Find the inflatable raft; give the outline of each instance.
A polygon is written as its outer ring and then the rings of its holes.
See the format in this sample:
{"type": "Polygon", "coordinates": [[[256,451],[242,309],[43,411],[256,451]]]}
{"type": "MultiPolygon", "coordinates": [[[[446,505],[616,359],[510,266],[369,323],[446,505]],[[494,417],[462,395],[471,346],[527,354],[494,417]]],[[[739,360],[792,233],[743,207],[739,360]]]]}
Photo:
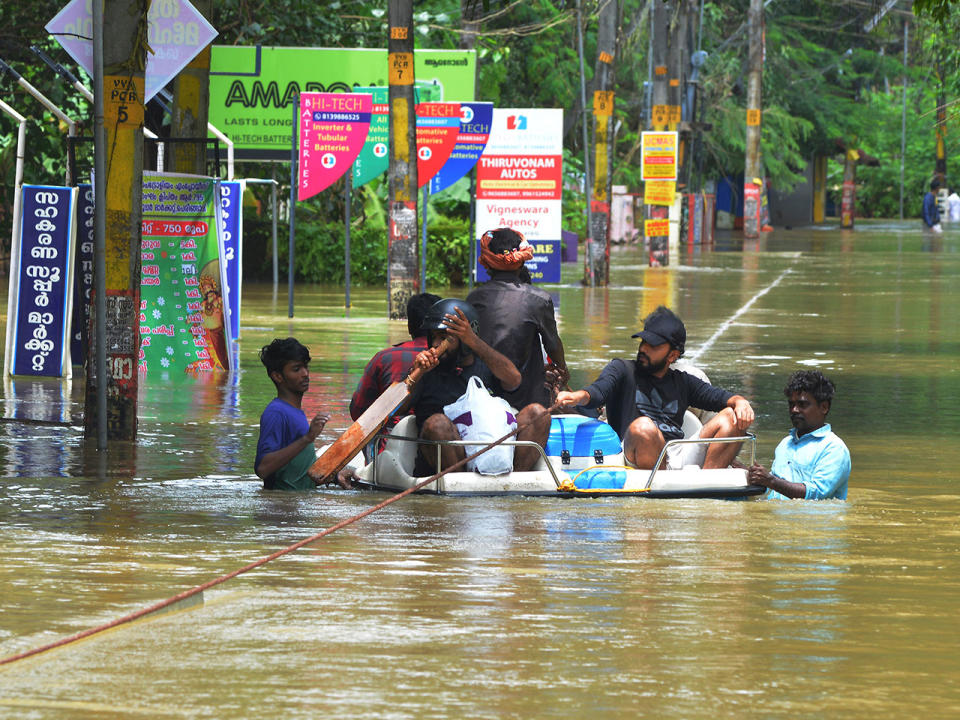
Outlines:
{"type": "MultiPolygon", "coordinates": [[[[511,440],[504,444],[538,446],[540,458],[532,470],[495,475],[485,475],[470,471],[452,471],[417,492],[461,496],[488,496],[511,495],[565,497],[631,496],[650,498],[748,498],[758,496],[766,490],[762,487],[748,484],[746,470],[732,467],[706,470],[694,465],[680,469],[646,470],[626,466],[619,437],[607,423],[579,415],[553,415],[549,439],[545,450],[533,443],[511,440]]],[[[414,417],[406,416],[387,434],[382,434],[383,450],[357,472],[361,487],[398,492],[408,489],[430,476],[414,476],[418,445],[436,446],[440,444],[418,440],[414,417]]],[[[752,460],[755,454],[755,436],[748,434],[742,437],[719,440],[694,440],[688,439],[702,427],[696,415],[688,411],[683,424],[685,439],[668,443],[744,442],[752,460]]],[[[459,441],[455,444],[476,446],[476,442],[459,441]]]]}

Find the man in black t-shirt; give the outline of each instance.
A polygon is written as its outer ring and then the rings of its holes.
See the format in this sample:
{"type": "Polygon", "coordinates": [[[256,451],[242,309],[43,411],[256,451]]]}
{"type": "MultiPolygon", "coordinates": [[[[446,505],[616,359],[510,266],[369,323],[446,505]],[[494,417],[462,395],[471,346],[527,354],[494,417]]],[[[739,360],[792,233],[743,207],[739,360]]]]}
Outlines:
{"type": "MultiPolygon", "coordinates": [[[[444,413],[444,407],[454,402],[466,392],[469,378],[477,375],[488,388],[496,381],[507,391],[516,389],[521,383],[521,373],[511,361],[476,335],[477,321],[476,310],[463,300],[447,299],[438,302],[427,312],[423,327],[427,334],[429,348],[416,356],[413,366],[422,368],[426,372],[411,392],[410,403],[416,416],[420,438],[427,440],[461,440],[458,429],[444,413]],[[441,355],[437,351],[444,339],[449,339],[453,345],[441,355]]],[[[531,405],[522,409],[515,415],[520,429],[517,440],[532,440],[544,447],[549,432],[550,416],[538,406],[531,405]]],[[[535,448],[516,446],[514,454],[514,470],[530,470],[540,456],[535,448]]],[[[441,466],[446,468],[465,457],[464,446],[441,446],[441,466]]],[[[432,446],[422,446],[421,455],[432,467],[435,463],[436,453],[432,446]]]]}
{"type": "MultiPolygon", "coordinates": [[[[754,411],[745,398],[709,384],[689,374],[669,367],[684,353],[686,333],[681,319],[664,306],[660,306],[645,319],[643,330],[632,336],[642,338],[635,361],[616,359],[610,362],[593,384],[582,390],[559,392],[557,403],[566,407],[585,406],[592,409],[606,404],[608,421],[621,437],[626,461],[639,468],[653,468],[667,440],[682,438],[683,415],[689,406],[718,412],[697,434],[700,439],[742,436],[754,420],[754,411]]],[[[703,445],[685,444],[673,446],[668,450],[668,467],[674,468],[696,463],[705,468],[727,467],[740,449],[740,443],[709,444],[704,456],[703,445]]]]}

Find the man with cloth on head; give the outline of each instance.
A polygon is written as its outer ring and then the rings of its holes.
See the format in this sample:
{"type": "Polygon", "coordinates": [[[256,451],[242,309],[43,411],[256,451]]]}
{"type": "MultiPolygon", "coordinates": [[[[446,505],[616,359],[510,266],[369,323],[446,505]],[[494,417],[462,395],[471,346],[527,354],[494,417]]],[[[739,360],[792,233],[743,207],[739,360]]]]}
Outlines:
{"type": "Polygon", "coordinates": [[[479,261],[488,271],[491,280],[474,289],[466,298],[479,314],[479,335],[489,344],[508,358],[518,369],[522,378],[518,387],[511,391],[496,382],[492,390],[494,394],[505,399],[515,408],[523,408],[534,402],[545,407],[551,406],[555,387],[564,385],[569,378],[565,362],[563,345],[557,331],[553,302],[549,294],[533,285],[524,263],[533,259],[533,250],[520,233],[510,228],[501,228],[484,233],[480,240],[481,250],[479,261]],[[544,363],[544,350],[550,361],[549,365],[544,363]]]}
{"type": "MultiPolygon", "coordinates": [[[[421,439],[440,441],[461,440],[460,434],[453,422],[444,413],[445,406],[452,404],[466,392],[469,378],[476,376],[489,388],[495,381],[508,391],[514,391],[521,382],[520,372],[510,360],[481,339],[476,332],[478,320],[476,310],[466,301],[454,299],[444,299],[435,304],[427,314],[422,327],[428,334],[429,349],[417,355],[414,364],[426,372],[412,389],[410,399],[421,439]],[[449,339],[452,345],[441,354],[438,349],[445,339],[449,339]]],[[[515,416],[520,429],[517,435],[517,440],[532,440],[545,447],[550,425],[550,416],[538,404],[521,409],[515,416]]],[[[519,471],[530,470],[541,456],[535,448],[517,446],[514,452],[514,469],[519,471]]],[[[424,444],[418,457],[416,473],[423,476],[435,463],[436,453],[433,447],[424,444]]],[[[446,468],[465,457],[464,446],[442,446],[441,451],[441,466],[446,468]]]]}
{"type": "MultiPolygon", "coordinates": [[[[713,386],[690,374],[670,367],[684,352],[686,337],[685,327],[679,317],[666,307],[660,305],[645,320],[643,330],[631,336],[641,338],[636,360],[613,359],[594,382],[585,389],[572,392],[561,390],[556,400],[563,407],[585,406],[591,409],[606,404],[608,421],[622,439],[625,460],[634,467],[652,469],[668,440],[683,438],[683,416],[689,406],[717,412],[694,437],[701,439],[742,436],[755,419],[753,410],[746,398],[713,386]]],[[[726,467],[735,459],[741,443],[713,443],[708,446],[704,444],[680,444],[670,446],[666,460],[668,469],[678,469],[688,465],[698,465],[705,469],[726,467]]]]}
{"type": "Polygon", "coordinates": [[[768,497],[780,499],[846,499],[851,465],[850,453],[843,441],[832,431],[826,417],[830,409],[835,390],[834,384],[817,370],[800,370],[791,375],[784,389],[793,429],[777,446],[771,472],[757,462],[748,469],[749,482],[769,488],[768,497]]]}

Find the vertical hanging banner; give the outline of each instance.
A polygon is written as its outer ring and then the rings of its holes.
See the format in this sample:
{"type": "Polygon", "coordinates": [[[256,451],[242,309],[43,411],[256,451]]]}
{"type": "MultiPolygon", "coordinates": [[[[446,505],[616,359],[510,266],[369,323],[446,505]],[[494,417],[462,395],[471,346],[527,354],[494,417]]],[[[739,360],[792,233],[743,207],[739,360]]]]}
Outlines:
{"type": "Polygon", "coordinates": [[[389,89],[385,87],[356,87],[353,92],[368,94],[372,96],[372,109],[369,130],[366,140],[352,166],[352,183],[354,187],[359,187],[369,182],[386,171],[389,163],[389,89]]]}
{"type": "Polygon", "coordinates": [[[484,151],[490,135],[493,112],[493,104],[488,102],[460,102],[460,124],[454,147],[449,158],[439,171],[430,181],[430,194],[434,195],[449,187],[466,175],[475,165],[484,151]]]}
{"type": "Polygon", "coordinates": [[[425,102],[416,105],[416,131],[418,188],[421,188],[431,180],[449,159],[456,144],[460,129],[460,103],[425,102]]]}
{"type": "Polygon", "coordinates": [[[371,95],[355,93],[308,93],[300,94],[300,122],[298,200],[303,201],[327,188],[346,173],[362,149],[370,127],[373,102],[371,95]]]}
{"type": "Polygon", "coordinates": [[[75,264],[72,323],[71,328],[71,356],[73,364],[82,365],[85,361],[87,353],[91,294],[94,281],[94,207],[93,185],[81,183],[78,187],[77,214],[77,238],[75,264]]]}
{"type": "MultiPolygon", "coordinates": [[[[562,153],[563,109],[503,109],[497,108],[493,110],[491,133],[487,145],[477,165],[477,185],[476,202],[477,234],[501,227],[510,227],[522,233],[534,248],[534,259],[525,264],[534,282],[559,282],[562,215],[562,153]]],[[[482,282],[490,277],[478,263],[477,280],[482,282]]]]}
{"type": "Polygon", "coordinates": [[[242,197],[246,183],[242,181],[221,181],[219,185],[219,199],[221,240],[225,265],[225,277],[224,296],[230,321],[230,337],[234,340],[239,340],[242,280],[242,231],[243,227],[242,206],[242,197]]]}
{"type": "Polygon", "coordinates": [[[5,375],[24,375],[60,377],[72,374],[70,359],[70,328],[73,294],[76,188],[23,185],[21,193],[21,222],[19,232],[11,250],[5,365],[5,375]]]}
{"type": "Polygon", "coordinates": [[[187,174],[144,173],[142,222],[140,307],[139,312],[140,334],[139,370],[149,379],[203,371],[230,369],[231,325],[228,306],[223,300],[226,283],[224,253],[221,241],[218,180],[187,174]]]}

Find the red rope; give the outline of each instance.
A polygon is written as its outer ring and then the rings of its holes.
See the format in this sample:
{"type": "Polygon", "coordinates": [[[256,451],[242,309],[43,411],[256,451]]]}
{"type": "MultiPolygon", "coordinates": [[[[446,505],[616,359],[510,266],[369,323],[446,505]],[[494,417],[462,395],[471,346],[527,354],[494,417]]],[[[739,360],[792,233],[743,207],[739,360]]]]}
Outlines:
{"type": "MultiPolygon", "coordinates": [[[[407,496],[433,482],[490,449],[502,443],[534,421],[530,421],[512,431],[440,472],[356,515],[341,521],[322,531],[238,569],[185,591],[109,622],[35,648],[1,659],[0,665],[12,663],[69,644],[141,618],[216,586],[322,538],[359,520],[407,496]]],[[[555,406],[549,409],[546,413],[552,412],[555,406]]]]}

